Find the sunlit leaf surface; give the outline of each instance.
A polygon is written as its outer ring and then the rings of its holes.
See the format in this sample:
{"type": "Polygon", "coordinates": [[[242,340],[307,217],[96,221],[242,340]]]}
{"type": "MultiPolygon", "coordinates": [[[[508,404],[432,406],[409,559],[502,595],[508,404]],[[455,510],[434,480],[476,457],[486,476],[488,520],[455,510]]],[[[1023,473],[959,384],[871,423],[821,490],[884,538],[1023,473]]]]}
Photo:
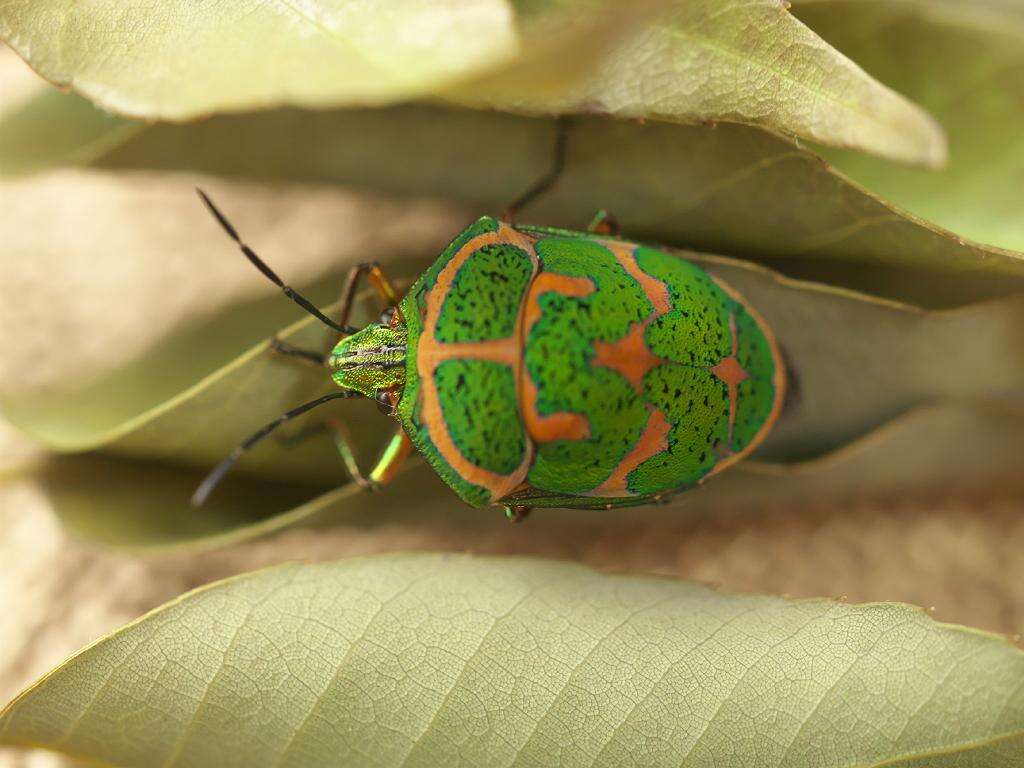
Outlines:
{"type": "MultiPolygon", "coordinates": [[[[582,228],[600,207],[614,211],[632,236],[683,247],[758,259],[793,275],[826,281],[927,306],[954,306],[1021,290],[1024,262],[1019,254],[979,245],[895,210],[889,203],[849,183],[815,155],[782,138],[740,125],[696,126],[638,125],[593,118],[581,121],[571,135],[567,172],[554,193],[528,210],[528,221],[582,228]]],[[[43,170],[61,162],[92,160],[111,169],[164,169],[263,180],[323,183],[390,195],[408,201],[426,197],[459,201],[481,212],[500,212],[549,165],[554,129],[547,121],[424,106],[322,113],[286,111],[208,120],[198,125],[133,128],[133,123],[97,115],[83,121],[75,116],[89,108],[74,98],[50,92],[0,118],[0,167],[10,173],[43,170]],[[40,150],[39,136],[52,135],[60,125],[60,141],[50,154],[40,150]]]]}
{"type": "Polygon", "coordinates": [[[220,110],[234,110],[286,103],[321,105],[325,103],[385,101],[427,91],[461,76],[516,59],[522,45],[513,8],[502,0],[437,3],[397,2],[362,4],[337,0],[325,3],[271,3],[248,0],[197,6],[189,2],[143,3],[76,3],[49,1],[6,3],[0,13],[0,35],[47,79],[71,86],[109,109],[138,116],[181,119],[220,110]],[[461,45],[443,44],[454,39],[461,45]]]}
{"type": "Polygon", "coordinates": [[[429,94],[495,108],[549,113],[597,112],[680,121],[733,120],[838,146],[854,147],[899,161],[935,166],[945,161],[945,138],[932,117],[870,76],[796,20],[778,0],[613,3],[592,1],[545,3],[480,0],[439,3],[400,0],[372,3],[333,0],[313,5],[242,0],[201,7],[178,1],[155,6],[144,2],[76,4],[62,0],[20,1],[0,6],[0,35],[46,78],[74,89],[104,107],[129,116],[182,120],[204,114],[288,105],[317,108],[388,103],[429,94]]]}
{"type": "Polygon", "coordinates": [[[329,765],[428,766],[531,765],[766,766],[935,765],[1012,765],[1024,752],[1024,654],[1000,637],[932,621],[923,611],[901,604],[847,605],[824,600],[788,601],[775,597],[733,596],[670,580],[603,576],[582,567],[554,562],[433,555],[399,555],[275,569],[218,583],[184,596],[88,648],[23,694],[0,718],[0,738],[9,743],[32,743],[117,766],[284,766],[329,765]]]}
{"type": "Polygon", "coordinates": [[[687,122],[725,120],[749,124],[838,146],[849,146],[893,160],[935,167],[945,163],[945,139],[938,125],[925,113],[868,76],[842,53],[828,46],[790,14],[786,5],[776,0],[746,0],[737,3],[720,0],[691,0],[674,4],[671,10],[617,44],[586,78],[567,89],[548,94],[523,86],[517,91],[469,86],[457,90],[457,100],[467,103],[545,112],[604,112],[620,117],[655,118],[687,122]]]}

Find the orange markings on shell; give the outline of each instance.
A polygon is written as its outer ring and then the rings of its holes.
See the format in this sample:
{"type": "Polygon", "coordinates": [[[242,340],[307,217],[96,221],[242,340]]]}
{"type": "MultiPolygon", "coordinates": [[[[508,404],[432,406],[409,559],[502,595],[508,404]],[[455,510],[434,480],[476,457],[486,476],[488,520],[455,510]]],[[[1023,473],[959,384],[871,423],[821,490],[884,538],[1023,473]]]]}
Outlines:
{"type": "Polygon", "coordinates": [[[726,385],[729,402],[728,427],[727,438],[727,455],[731,454],[738,403],[738,385],[749,378],[749,374],[742,367],[737,358],[738,348],[737,326],[734,312],[729,313],[729,324],[732,341],[731,354],[709,369],[712,374],[726,385]]]}
{"type": "Polygon", "coordinates": [[[526,304],[526,309],[523,319],[524,333],[528,334],[541,315],[540,299],[541,295],[550,292],[555,292],[564,296],[582,298],[594,293],[595,287],[591,280],[586,278],[567,276],[551,272],[541,272],[533,281],[529,289],[526,304]]]}
{"type": "MultiPolygon", "coordinates": [[[[652,307],[652,311],[646,318],[632,325],[626,335],[614,342],[595,342],[592,364],[616,371],[626,379],[637,393],[642,393],[644,376],[651,370],[666,361],[651,352],[645,340],[645,333],[648,326],[671,309],[669,289],[664,283],[644,272],[637,263],[635,256],[636,245],[601,239],[600,244],[609,250],[626,273],[640,285],[652,307]]],[[[628,496],[627,477],[640,464],[668,448],[668,436],[671,426],[662,411],[651,409],[648,424],[638,441],[602,484],[593,490],[590,495],[611,497],[628,496]]],[[[542,416],[537,409],[537,388],[528,374],[524,372],[524,400],[522,410],[529,435],[537,444],[557,440],[582,440],[590,437],[589,421],[583,414],[567,412],[542,416]]],[[[594,286],[589,279],[541,272],[530,289],[524,321],[525,327],[524,339],[541,314],[540,295],[553,290],[566,296],[584,297],[593,292],[594,286]]]]}
{"type": "Polygon", "coordinates": [[[634,323],[627,334],[616,342],[594,342],[595,355],[592,361],[593,365],[606,367],[619,373],[629,381],[635,391],[641,395],[643,391],[643,378],[652,369],[662,364],[664,359],[652,353],[645,342],[645,332],[650,322],[650,317],[641,322],[634,323]]]}
{"type": "MultiPolygon", "coordinates": [[[[666,284],[643,271],[635,259],[637,246],[616,241],[602,240],[601,244],[610,250],[624,270],[640,285],[653,309],[647,317],[631,326],[627,334],[616,342],[595,342],[595,355],[593,363],[616,371],[625,377],[638,394],[643,394],[643,379],[649,371],[667,361],[652,353],[645,340],[646,329],[657,319],[671,310],[670,294],[666,284]]],[[[644,431],[634,446],[613,470],[608,478],[588,495],[600,497],[620,497],[632,495],[627,488],[628,475],[643,462],[668,449],[668,437],[671,425],[662,411],[650,408],[650,415],[644,431]]]]}
{"type": "Polygon", "coordinates": [[[652,320],[670,311],[671,307],[668,287],[662,282],[644,272],[637,263],[635,253],[638,246],[615,241],[601,240],[600,244],[610,250],[624,269],[641,287],[654,308],[649,320],[652,320]]]}
{"type": "Polygon", "coordinates": [[[620,462],[604,482],[587,495],[598,497],[621,497],[634,495],[627,488],[628,475],[645,461],[668,449],[668,436],[671,429],[671,425],[661,410],[650,409],[650,414],[643,433],[630,451],[620,462]]]}
{"type": "Polygon", "coordinates": [[[444,344],[436,340],[436,330],[442,307],[459,270],[474,252],[487,245],[509,243],[520,248],[530,256],[535,276],[537,272],[538,262],[533,239],[501,222],[497,230],[476,236],[463,245],[441,270],[426,299],[426,311],[416,360],[420,383],[421,423],[427,425],[431,439],[444,460],[467,482],[489,490],[492,502],[505,497],[523,482],[533,458],[533,442],[525,439],[523,461],[511,474],[503,475],[479,467],[465,458],[455,443],[442,412],[434,374],[441,362],[451,359],[473,359],[504,363],[511,367],[517,388],[521,390],[522,370],[522,304],[514,335],[506,339],[476,342],[444,344]]]}
{"type": "MultiPolygon", "coordinates": [[[[710,274],[714,283],[731,298],[744,308],[761,331],[770,349],[774,365],[773,384],[775,396],[771,412],[757,433],[742,450],[730,453],[724,458],[716,463],[708,473],[702,478],[701,482],[741,461],[757,448],[773,428],[781,412],[785,397],[786,387],[786,374],[781,353],[774,335],[762,316],[748,303],[739,292],[727,283],[710,274]]],[[[729,433],[729,450],[731,451],[732,438],[738,395],[738,381],[731,387],[727,379],[722,379],[729,389],[730,400],[729,433]]],[[[738,338],[736,333],[734,316],[730,314],[730,325],[733,339],[732,356],[734,360],[738,349],[738,338]]]]}
{"type": "Polygon", "coordinates": [[[424,369],[433,372],[444,360],[459,359],[467,359],[480,360],[505,364],[515,369],[519,363],[519,348],[516,344],[516,336],[506,338],[475,342],[440,343],[435,341],[430,344],[425,344],[421,341],[418,361],[424,369]]]}
{"type": "MultiPolygon", "coordinates": [[[[582,414],[567,412],[544,415],[539,413],[537,402],[539,394],[535,383],[524,368],[521,374],[522,384],[521,410],[529,437],[536,443],[544,443],[559,440],[581,440],[590,438],[589,420],[582,414]]],[[[542,272],[535,279],[529,289],[523,321],[523,339],[527,337],[534,324],[538,321],[542,313],[540,298],[543,293],[553,292],[572,297],[586,297],[594,291],[595,287],[589,279],[562,275],[550,272],[542,272]]]]}
{"type": "Polygon", "coordinates": [[[613,241],[601,241],[602,245],[610,250],[624,270],[640,285],[653,308],[651,313],[641,321],[633,324],[626,336],[615,342],[594,342],[595,352],[594,364],[609,368],[622,374],[630,383],[638,394],[643,392],[643,379],[647,372],[667,361],[649,351],[645,338],[645,333],[650,324],[671,309],[669,290],[665,284],[644,272],[637,263],[635,255],[636,247],[613,241]]]}
{"type": "Polygon", "coordinates": [[[571,412],[561,412],[548,415],[541,415],[536,407],[539,394],[535,383],[527,373],[523,378],[523,404],[522,411],[529,438],[536,443],[545,443],[557,440],[580,440],[589,439],[590,435],[589,420],[584,415],[571,412]]]}

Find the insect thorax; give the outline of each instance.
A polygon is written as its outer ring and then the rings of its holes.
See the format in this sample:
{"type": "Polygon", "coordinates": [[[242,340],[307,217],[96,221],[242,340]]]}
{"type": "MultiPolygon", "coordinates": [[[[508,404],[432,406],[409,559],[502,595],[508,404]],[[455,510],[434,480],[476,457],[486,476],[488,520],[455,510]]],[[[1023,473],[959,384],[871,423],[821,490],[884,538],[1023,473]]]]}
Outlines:
{"type": "Polygon", "coordinates": [[[338,386],[357,391],[371,398],[381,391],[401,388],[405,381],[407,330],[401,325],[372,324],[358,332],[341,340],[332,351],[328,359],[328,366],[332,372],[332,378],[338,386]]]}

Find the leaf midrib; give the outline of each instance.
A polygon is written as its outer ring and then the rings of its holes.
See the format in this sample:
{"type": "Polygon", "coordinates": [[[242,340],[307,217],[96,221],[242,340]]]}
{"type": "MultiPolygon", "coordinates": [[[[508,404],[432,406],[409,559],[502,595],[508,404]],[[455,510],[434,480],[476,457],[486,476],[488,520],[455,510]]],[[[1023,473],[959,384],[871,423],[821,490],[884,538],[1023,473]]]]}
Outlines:
{"type": "Polygon", "coordinates": [[[846,768],[890,768],[898,765],[902,762],[954,755],[1016,739],[1024,738],[1024,729],[1018,729],[979,739],[962,742],[932,749],[898,755],[878,762],[849,764],[846,768]]]}

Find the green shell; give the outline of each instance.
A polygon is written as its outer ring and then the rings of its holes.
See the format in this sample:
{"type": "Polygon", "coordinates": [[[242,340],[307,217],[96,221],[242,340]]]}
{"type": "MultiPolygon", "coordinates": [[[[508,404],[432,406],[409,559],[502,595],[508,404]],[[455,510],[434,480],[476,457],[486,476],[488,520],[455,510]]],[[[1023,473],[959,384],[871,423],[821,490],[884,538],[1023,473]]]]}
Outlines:
{"type": "Polygon", "coordinates": [[[641,503],[691,486],[748,454],[768,433],[781,407],[784,384],[782,363],[770,331],[737,293],[692,264],[670,253],[599,235],[529,227],[513,227],[485,217],[462,232],[412,288],[401,305],[408,332],[406,382],[397,415],[418,449],[462,499],[476,506],[507,503],[534,506],[608,507],[641,503]]]}

